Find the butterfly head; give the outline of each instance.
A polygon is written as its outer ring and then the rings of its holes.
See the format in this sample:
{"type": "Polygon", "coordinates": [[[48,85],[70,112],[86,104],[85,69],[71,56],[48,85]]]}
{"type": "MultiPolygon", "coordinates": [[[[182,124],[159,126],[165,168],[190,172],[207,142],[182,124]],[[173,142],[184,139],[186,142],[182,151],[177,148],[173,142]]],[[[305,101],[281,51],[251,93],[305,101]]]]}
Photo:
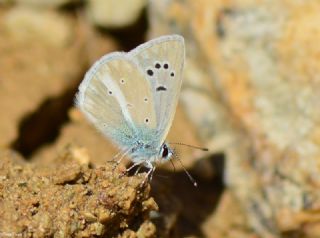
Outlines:
{"type": "Polygon", "coordinates": [[[173,155],[173,150],[165,143],[163,143],[160,149],[159,153],[161,160],[162,161],[164,162],[170,160],[170,159],[173,155]]]}

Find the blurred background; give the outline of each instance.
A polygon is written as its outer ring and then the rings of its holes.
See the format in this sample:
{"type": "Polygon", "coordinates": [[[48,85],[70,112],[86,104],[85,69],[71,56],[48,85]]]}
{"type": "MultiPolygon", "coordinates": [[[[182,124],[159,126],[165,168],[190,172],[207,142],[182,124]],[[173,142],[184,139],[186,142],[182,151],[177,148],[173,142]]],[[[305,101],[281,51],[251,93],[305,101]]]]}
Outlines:
{"type": "Polygon", "coordinates": [[[38,164],[56,163],[56,155],[67,146],[76,145],[86,149],[93,167],[103,165],[117,153],[117,149],[94,129],[73,106],[74,96],[85,72],[102,55],[115,51],[128,51],[149,39],[166,34],[181,34],[186,40],[186,64],[180,101],[168,140],[210,148],[208,153],[183,147],[177,147],[178,154],[184,164],[198,182],[199,188],[194,188],[177,162],[175,172],[169,162],[157,171],[154,177],[151,191],[166,219],[164,237],[320,237],[320,130],[320,99],[320,1],[234,0],[86,0],[0,0],[0,149],[17,151],[27,161],[38,164]]]}

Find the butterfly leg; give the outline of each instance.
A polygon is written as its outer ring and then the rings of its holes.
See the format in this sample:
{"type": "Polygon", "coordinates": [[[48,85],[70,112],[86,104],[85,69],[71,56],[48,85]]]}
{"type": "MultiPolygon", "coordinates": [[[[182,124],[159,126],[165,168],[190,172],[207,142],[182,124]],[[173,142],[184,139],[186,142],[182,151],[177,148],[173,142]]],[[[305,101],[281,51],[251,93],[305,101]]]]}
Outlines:
{"type": "Polygon", "coordinates": [[[149,169],[141,185],[142,187],[146,182],[147,180],[151,181],[153,176],[153,174],[156,168],[156,166],[154,166],[149,160],[147,163],[147,166],[149,169]]]}
{"type": "Polygon", "coordinates": [[[127,173],[131,171],[134,167],[139,166],[136,172],[135,173],[136,176],[137,172],[138,171],[139,171],[143,162],[137,162],[139,163],[134,163],[133,165],[126,169],[126,171],[127,173]]]}
{"type": "Polygon", "coordinates": [[[135,163],[125,170],[125,171],[120,175],[123,176],[131,171],[134,167],[139,166],[137,170],[134,175],[136,175],[138,173],[142,166],[143,162],[138,162],[136,163],[135,163]]]}
{"type": "Polygon", "coordinates": [[[139,172],[140,170],[143,166],[140,164],[139,165],[139,166],[135,172],[134,175],[136,176],[139,172]]]}
{"type": "Polygon", "coordinates": [[[124,153],[121,151],[120,151],[114,156],[113,157],[111,160],[107,161],[107,163],[117,163],[116,158],[117,158],[124,153]]]}
{"type": "Polygon", "coordinates": [[[153,175],[155,171],[156,167],[157,166],[153,166],[152,170],[150,174],[150,183],[152,181],[153,175]]]}
{"type": "Polygon", "coordinates": [[[129,149],[123,152],[121,151],[116,154],[110,162],[114,163],[113,167],[112,168],[113,173],[115,170],[121,162],[125,156],[129,153],[132,148],[129,148],[129,149]],[[121,156],[117,161],[114,160],[118,157],[121,156]]]}
{"type": "MultiPolygon", "coordinates": [[[[139,172],[142,167],[143,167],[142,163],[138,163],[140,164],[135,164],[128,169],[128,171],[132,168],[136,166],[138,166],[138,167],[135,172],[134,175],[135,177],[139,172]]],[[[133,175],[130,179],[130,183],[132,181],[133,175]]]]}

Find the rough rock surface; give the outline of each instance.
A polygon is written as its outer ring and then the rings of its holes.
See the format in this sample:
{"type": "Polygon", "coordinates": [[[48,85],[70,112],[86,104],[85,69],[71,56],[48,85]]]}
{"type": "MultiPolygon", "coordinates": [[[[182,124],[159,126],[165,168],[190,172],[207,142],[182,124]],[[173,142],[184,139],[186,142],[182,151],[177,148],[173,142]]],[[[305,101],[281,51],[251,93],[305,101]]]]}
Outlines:
{"type": "MultiPolygon", "coordinates": [[[[34,112],[43,105],[44,101],[50,99],[66,94],[75,87],[79,78],[83,71],[85,60],[82,56],[83,40],[75,41],[77,38],[81,39],[81,31],[74,20],[68,16],[52,11],[39,11],[27,8],[11,8],[6,11],[0,11],[0,32],[1,36],[0,41],[0,63],[1,67],[0,78],[0,105],[1,111],[5,112],[0,114],[0,147],[8,147],[18,136],[19,124],[26,117],[34,112]]],[[[29,138],[31,144],[33,139],[29,138]]],[[[36,130],[33,135],[37,135],[36,130]]],[[[50,122],[54,123],[54,119],[50,122]]]]}
{"type": "Polygon", "coordinates": [[[146,6],[147,2],[146,0],[124,0],[120,1],[116,0],[107,0],[109,1],[101,0],[90,0],[88,2],[87,13],[90,20],[94,23],[100,26],[106,27],[110,27],[115,28],[128,26],[138,19],[139,15],[141,14],[144,7],[146,6]]]}
{"type": "Polygon", "coordinates": [[[149,195],[150,188],[147,182],[143,185],[144,176],[127,177],[117,170],[113,170],[112,164],[94,169],[90,169],[86,160],[86,156],[79,147],[73,147],[60,154],[57,159],[58,163],[45,167],[26,163],[18,155],[11,151],[0,151],[0,236],[47,237],[155,237],[156,233],[155,225],[149,219],[149,213],[158,209],[157,205],[149,195]]]}
{"type": "Polygon", "coordinates": [[[0,79],[0,109],[5,112],[0,114],[0,147],[7,147],[13,144],[16,149],[23,147],[36,147],[36,143],[41,143],[66,119],[66,115],[61,115],[61,111],[66,111],[73,103],[73,99],[78,83],[82,78],[87,66],[92,64],[92,61],[117,47],[113,40],[107,37],[103,38],[85,22],[73,18],[69,15],[50,10],[41,10],[18,6],[14,8],[0,9],[0,31],[1,35],[0,42],[0,62],[1,66],[0,79]],[[32,137],[27,137],[26,142],[17,141],[22,135],[31,131],[32,137]],[[33,115],[37,113],[38,123],[33,115]]]}
{"type": "Polygon", "coordinates": [[[319,214],[319,158],[320,154],[319,125],[320,114],[319,107],[319,75],[320,71],[319,58],[320,20],[319,15],[320,5],[318,1],[175,1],[158,1],[150,6],[151,26],[151,36],[174,32],[184,35],[187,43],[187,66],[186,73],[187,83],[183,89],[182,97],[191,118],[196,123],[202,137],[213,151],[223,151],[226,156],[226,171],[225,182],[241,206],[250,227],[263,237],[291,236],[306,237],[317,237],[320,231],[319,214]],[[200,99],[203,105],[198,108],[200,99]]]}
{"type": "Polygon", "coordinates": [[[44,0],[46,1],[40,0],[0,0],[0,4],[14,4],[12,3],[18,4],[24,6],[39,8],[55,8],[63,6],[67,4],[76,3],[80,1],[78,0],[44,0]]]}
{"type": "Polygon", "coordinates": [[[86,120],[79,110],[75,109],[72,109],[69,114],[72,122],[66,124],[60,131],[60,134],[55,143],[50,145],[44,146],[32,155],[32,160],[42,164],[52,163],[56,159],[51,156],[64,148],[69,145],[78,145],[86,149],[89,157],[91,158],[90,162],[94,165],[104,165],[120,151],[114,146],[86,120]]]}

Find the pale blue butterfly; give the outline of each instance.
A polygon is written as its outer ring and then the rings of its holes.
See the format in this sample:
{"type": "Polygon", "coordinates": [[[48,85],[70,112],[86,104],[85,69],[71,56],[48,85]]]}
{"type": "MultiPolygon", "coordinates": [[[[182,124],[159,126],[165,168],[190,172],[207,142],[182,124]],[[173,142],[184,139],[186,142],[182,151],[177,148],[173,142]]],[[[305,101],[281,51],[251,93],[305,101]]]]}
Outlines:
{"type": "Polygon", "coordinates": [[[76,97],[76,104],[91,122],[105,135],[113,140],[122,150],[123,155],[129,155],[133,162],[133,166],[143,165],[149,168],[147,176],[154,171],[156,162],[168,161],[173,156],[173,151],[165,141],[173,120],[177,104],[182,81],[182,77],[185,55],[184,37],[177,35],[167,35],[149,41],[139,46],[128,53],[118,52],[107,54],[97,61],[86,74],[84,79],[79,87],[79,91],[76,97]]]}

